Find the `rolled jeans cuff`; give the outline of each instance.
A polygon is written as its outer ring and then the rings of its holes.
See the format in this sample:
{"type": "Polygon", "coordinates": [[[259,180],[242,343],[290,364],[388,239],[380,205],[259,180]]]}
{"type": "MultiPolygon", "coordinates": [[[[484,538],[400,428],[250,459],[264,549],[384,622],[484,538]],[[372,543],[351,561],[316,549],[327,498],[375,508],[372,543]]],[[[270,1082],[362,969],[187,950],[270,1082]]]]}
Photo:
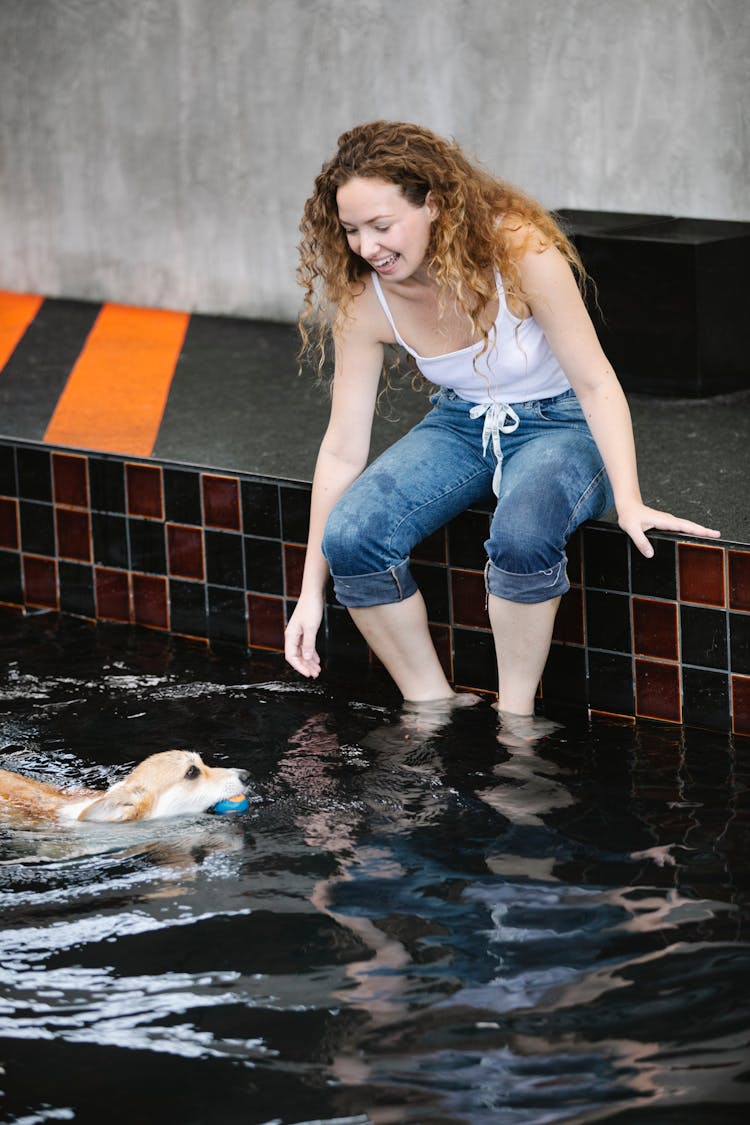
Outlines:
{"type": "Polygon", "coordinates": [[[332,575],[335,595],[339,603],[349,608],[368,607],[402,601],[416,593],[418,588],[409,568],[409,559],[380,572],[349,576],[332,575]]]}
{"type": "Polygon", "coordinates": [[[563,556],[559,563],[547,570],[526,574],[511,573],[500,569],[488,560],[485,570],[485,584],[487,593],[515,603],[530,604],[543,602],[563,595],[570,589],[570,583],[567,576],[567,557],[563,556]]]}

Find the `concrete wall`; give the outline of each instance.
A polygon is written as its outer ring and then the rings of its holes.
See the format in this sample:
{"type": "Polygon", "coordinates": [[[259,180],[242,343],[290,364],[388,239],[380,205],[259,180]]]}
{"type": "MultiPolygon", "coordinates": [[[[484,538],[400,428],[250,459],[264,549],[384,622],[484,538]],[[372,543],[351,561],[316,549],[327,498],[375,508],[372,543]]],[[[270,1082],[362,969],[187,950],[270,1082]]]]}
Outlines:
{"type": "Polygon", "coordinates": [[[314,0],[0,0],[0,288],[292,320],[299,306],[294,273],[298,217],[314,176],[344,127],[376,116],[416,120],[456,138],[496,171],[538,195],[548,205],[749,220],[746,68],[750,13],[746,0],[314,0]]]}

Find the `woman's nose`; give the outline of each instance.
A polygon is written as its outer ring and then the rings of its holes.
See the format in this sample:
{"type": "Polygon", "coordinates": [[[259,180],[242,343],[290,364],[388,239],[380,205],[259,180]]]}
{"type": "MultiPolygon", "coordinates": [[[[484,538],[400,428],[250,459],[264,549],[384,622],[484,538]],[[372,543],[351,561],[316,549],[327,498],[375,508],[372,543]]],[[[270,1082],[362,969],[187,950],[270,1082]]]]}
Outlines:
{"type": "Polygon", "coordinates": [[[360,256],[368,260],[373,260],[379,247],[379,242],[376,236],[363,232],[360,236],[360,243],[359,252],[360,256]]]}

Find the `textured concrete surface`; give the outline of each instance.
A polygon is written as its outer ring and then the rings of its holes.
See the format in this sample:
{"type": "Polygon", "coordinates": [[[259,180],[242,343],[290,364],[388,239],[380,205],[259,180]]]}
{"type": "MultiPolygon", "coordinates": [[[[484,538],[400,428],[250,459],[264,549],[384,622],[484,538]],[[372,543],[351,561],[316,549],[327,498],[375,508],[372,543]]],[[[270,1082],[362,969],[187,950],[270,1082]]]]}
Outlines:
{"type": "MultiPolygon", "coordinates": [[[[254,346],[238,354],[237,366],[225,364],[213,376],[209,353],[195,375],[195,395],[184,394],[181,407],[168,403],[155,458],[246,471],[302,481],[311,481],[319,443],[327,423],[329,404],[326,390],[309,376],[297,374],[294,356],[298,340],[293,326],[253,325],[254,346]]],[[[750,543],[750,390],[704,399],[668,399],[629,395],[634,424],[642,490],[646,503],[721,530],[724,541],[750,543]]],[[[413,391],[407,375],[383,401],[373,428],[372,458],[392,443],[422,416],[428,407],[426,392],[413,391]]]]}
{"type": "Polygon", "coordinates": [[[750,9],[746,0],[410,0],[95,0],[4,0],[0,6],[0,286],[18,291],[273,319],[294,320],[299,302],[294,276],[298,218],[314,176],[344,127],[375,117],[412,118],[460,140],[495,172],[518,182],[549,206],[748,220],[748,94],[746,64],[750,9]]]}

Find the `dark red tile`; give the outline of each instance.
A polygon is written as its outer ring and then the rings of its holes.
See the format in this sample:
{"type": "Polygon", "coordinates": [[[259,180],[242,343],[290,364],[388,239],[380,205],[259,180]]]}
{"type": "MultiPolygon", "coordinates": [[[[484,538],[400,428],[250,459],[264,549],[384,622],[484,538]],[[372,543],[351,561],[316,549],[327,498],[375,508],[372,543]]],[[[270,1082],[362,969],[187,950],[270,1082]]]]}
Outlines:
{"type": "Polygon", "coordinates": [[[268,648],[283,652],[284,644],[284,604],[282,599],[252,594],[247,594],[248,627],[248,644],[253,647],[268,648]]]}
{"type": "Polygon", "coordinates": [[[490,625],[488,614],[485,607],[486,595],[484,575],[480,572],[452,568],[450,572],[453,613],[453,621],[459,625],[489,629],[490,625]]]}
{"type": "Polygon", "coordinates": [[[241,530],[240,516],[239,487],[237,478],[214,476],[203,474],[202,481],[204,512],[204,521],[206,526],[231,530],[241,530]]]}
{"type": "Polygon", "coordinates": [[[86,457],[57,453],[53,453],[52,458],[54,493],[54,498],[57,503],[77,507],[87,508],[89,504],[88,491],[88,476],[87,461],[86,457]]]}
{"type": "Polygon", "coordinates": [[[580,588],[572,587],[562,598],[555,622],[553,639],[560,642],[574,644],[583,645],[584,641],[583,608],[583,594],[580,588]]]}
{"type": "Polygon", "coordinates": [[[97,618],[125,622],[130,621],[130,602],[128,576],[127,572],[96,567],[94,572],[97,618]]]}
{"type": "Polygon", "coordinates": [[[163,519],[163,499],[162,472],[161,467],[137,464],[126,464],[126,476],[128,511],[130,515],[140,516],[157,519],[163,519]]]}
{"type": "Polygon", "coordinates": [[[738,610],[750,611],[750,551],[742,551],[730,550],[728,554],[729,576],[729,588],[730,608],[738,610]]]}
{"type": "Polygon", "coordinates": [[[202,531],[198,528],[175,525],[167,525],[167,537],[169,568],[169,574],[173,576],[203,580],[205,575],[202,531]]]}
{"type": "Polygon", "coordinates": [[[677,604],[672,602],[663,602],[649,599],[633,598],[634,650],[636,654],[660,659],[677,661],[678,657],[678,631],[677,604]]]}
{"type": "Polygon", "coordinates": [[[441,528],[419,543],[412,552],[412,556],[415,560],[438,563],[445,563],[446,559],[446,528],[441,528]]]}
{"type": "Polygon", "coordinates": [[[5,498],[0,498],[0,547],[8,549],[18,549],[19,545],[18,503],[15,499],[5,498]]]}
{"type": "Polygon", "coordinates": [[[658,719],[664,721],[681,722],[679,665],[643,660],[635,660],[636,697],[636,713],[638,717],[658,719]]]}
{"type": "Polygon", "coordinates": [[[734,734],[750,736],[750,677],[732,676],[732,705],[733,727],[734,734]]]}
{"type": "Polygon", "coordinates": [[[28,555],[23,557],[23,572],[25,599],[27,604],[54,608],[58,608],[57,566],[55,560],[28,555]]]}
{"type": "Polygon", "coordinates": [[[453,681],[452,656],[452,639],[450,627],[442,625],[430,624],[429,629],[432,640],[441,665],[448,681],[453,681]]]}
{"type": "Polygon", "coordinates": [[[724,566],[724,550],[719,548],[680,543],[678,550],[679,596],[681,601],[720,606],[725,605],[724,566]]]}
{"type": "Polygon", "coordinates": [[[284,544],[284,564],[286,595],[291,598],[296,598],[300,597],[303,571],[306,553],[306,548],[295,545],[284,544]]]}
{"type": "Polygon", "coordinates": [[[75,511],[64,508],[57,508],[55,512],[56,518],[58,553],[59,557],[78,561],[91,562],[92,553],[90,519],[88,512],[75,511]]]}
{"type": "Polygon", "coordinates": [[[133,605],[133,619],[136,624],[163,629],[168,628],[167,588],[166,579],[160,576],[133,574],[132,579],[133,605]]]}

